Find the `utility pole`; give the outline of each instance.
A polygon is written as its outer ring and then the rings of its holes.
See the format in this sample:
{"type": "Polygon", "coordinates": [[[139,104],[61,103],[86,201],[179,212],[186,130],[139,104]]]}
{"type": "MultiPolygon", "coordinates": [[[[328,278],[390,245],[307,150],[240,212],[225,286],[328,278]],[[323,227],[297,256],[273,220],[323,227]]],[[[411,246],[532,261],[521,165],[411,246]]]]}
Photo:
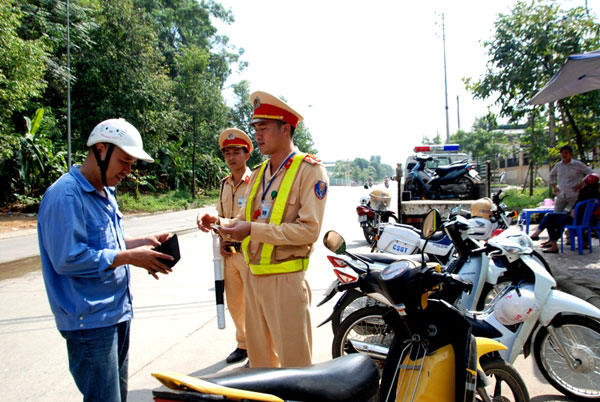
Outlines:
{"type": "Polygon", "coordinates": [[[460,130],[460,110],[459,99],[459,95],[457,95],[457,129],[460,130]]]}
{"type": "Polygon", "coordinates": [[[444,13],[441,14],[442,20],[442,28],[443,50],[444,72],[445,96],[445,104],[446,126],[446,143],[448,143],[450,139],[449,120],[448,96],[447,81],[446,55],[445,34],[445,22],[444,13]]]}

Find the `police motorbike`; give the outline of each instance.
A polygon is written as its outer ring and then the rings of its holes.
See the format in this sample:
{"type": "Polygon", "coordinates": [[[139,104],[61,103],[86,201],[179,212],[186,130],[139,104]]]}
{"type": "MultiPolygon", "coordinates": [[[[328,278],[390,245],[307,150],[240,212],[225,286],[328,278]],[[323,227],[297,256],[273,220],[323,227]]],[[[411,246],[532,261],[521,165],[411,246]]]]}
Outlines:
{"type": "Polygon", "coordinates": [[[364,238],[370,246],[376,242],[376,237],[380,229],[380,225],[391,221],[398,222],[398,218],[396,214],[390,210],[391,196],[390,192],[384,188],[376,187],[371,190],[368,197],[361,197],[360,204],[356,209],[358,217],[358,221],[363,231],[364,238]]]}
{"type": "MultiPolygon", "coordinates": [[[[391,254],[402,255],[414,255],[419,261],[422,249],[428,261],[435,261],[440,263],[443,267],[447,267],[456,256],[452,242],[449,237],[442,232],[438,232],[430,239],[425,239],[421,232],[409,225],[395,224],[381,224],[380,233],[372,249],[391,254]]],[[[468,219],[469,227],[463,231],[463,237],[473,239],[486,240],[501,233],[511,225],[515,212],[507,212],[500,196],[503,191],[499,190],[491,199],[482,199],[494,206],[488,219],[478,216],[468,219]]],[[[478,290],[477,297],[473,296],[468,300],[462,300],[459,307],[471,310],[481,310],[493,297],[498,291],[509,283],[510,279],[504,268],[492,265],[488,268],[488,274],[484,277],[483,288],[478,290]]],[[[331,315],[319,326],[331,321],[334,334],[341,321],[353,311],[378,305],[377,301],[358,291],[351,290],[344,293],[338,300],[331,315]]],[[[339,258],[328,256],[329,261],[332,265],[336,278],[331,284],[319,306],[330,300],[337,294],[336,289],[337,285],[346,281],[354,280],[352,272],[344,269],[344,261],[339,258]]],[[[384,263],[389,263],[394,257],[387,255],[368,254],[369,258],[384,263]]],[[[470,216],[470,212],[454,210],[450,216],[463,215],[470,216]]],[[[542,256],[534,251],[536,257],[549,269],[548,265],[542,256]]],[[[454,265],[450,265],[451,273],[456,273],[454,265]]],[[[478,244],[473,241],[473,248],[479,248],[478,244]]],[[[463,275],[468,279],[469,275],[463,275]]]]}
{"type": "MultiPolygon", "coordinates": [[[[483,311],[466,313],[476,336],[483,336],[497,340],[507,346],[507,350],[498,352],[499,356],[512,364],[521,352],[526,358],[533,354],[537,367],[549,383],[562,393],[577,400],[600,399],[600,309],[582,300],[556,289],[556,282],[546,268],[532,253],[533,244],[527,236],[499,236],[491,239],[482,247],[476,248],[461,234],[468,225],[464,218],[458,217],[442,226],[444,231],[452,240],[459,255],[456,265],[456,272],[465,282],[467,272],[471,277],[468,281],[473,284],[472,294],[481,286],[482,278],[480,267],[492,260],[494,265],[506,269],[511,279],[510,284],[499,293],[483,311]]],[[[340,325],[335,338],[334,355],[358,352],[364,352],[380,362],[386,355],[392,339],[396,339],[395,329],[387,326],[382,317],[395,307],[378,305],[367,311],[351,313],[340,325]]],[[[471,300],[472,295],[445,288],[436,296],[450,302],[471,300]]]]}
{"type": "Polygon", "coordinates": [[[477,193],[477,184],[481,179],[478,173],[473,167],[473,165],[466,160],[454,162],[449,165],[439,166],[434,169],[430,169],[425,166],[427,162],[437,160],[432,155],[419,154],[415,157],[416,163],[408,174],[404,186],[404,192],[410,192],[410,199],[433,199],[431,200],[452,198],[467,199],[472,199],[477,193]]]}
{"type": "MultiPolygon", "coordinates": [[[[501,343],[484,338],[473,338],[468,320],[460,311],[443,301],[430,300],[425,296],[440,286],[452,286],[466,291],[471,286],[454,275],[439,272],[435,266],[407,260],[390,265],[381,271],[370,271],[359,274],[359,280],[347,287],[369,283],[394,307],[384,319],[402,337],[392,343],[380,379],[379,372],[371,359],[363,354],[354,354],[304,368],[244,369],[197,378],[170,372],[159,372],[151,374],[169,389],[155,390],[153,394],[155,402],[194,401],[320,401],[379,401],[383,402],[402,401],[497,401],[505,395],[512,395],[515,401],[529,401],[528,392],[521,378],[511,365],[492,355],[505,348],[501,343]]],[[[350,257],[354,261],[369,266],[369,262],[346,251],[343,238],[331,230],[324,236],[324,242],[330,250],[350,257]]]]}

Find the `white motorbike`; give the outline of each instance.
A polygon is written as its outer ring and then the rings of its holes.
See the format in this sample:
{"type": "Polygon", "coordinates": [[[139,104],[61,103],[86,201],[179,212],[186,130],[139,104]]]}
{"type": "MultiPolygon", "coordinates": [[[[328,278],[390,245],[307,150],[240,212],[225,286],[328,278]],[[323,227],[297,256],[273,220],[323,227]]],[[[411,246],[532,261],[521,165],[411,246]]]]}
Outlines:
{"type": "MultiPolygon", "coordinates": [[[[582,300],[556,289],[556,282],[543,265],[532,256],[531,241],[527,236],[500,236],[492,239],[483,247],[474,249],[462,239],[461,228],[466,222],[457,218],[443,225],[444,230],[451,239],[459,254],[460,265],[458,273],[464,280],[467,272],[481,271],[482,263],[478,258],[491,259],[496,266],[505,268],[511,277],[511,282],[490,304],[483,312],[469,312],[474,335],[494,339],[509,347],[498,354],[512,364],[522,351],[527,358],[533,351],[537,367],[552,386],[569,397],[579,400],[600,399],[600,309],[582,300]]],[[[377,311],[364,312],[359,318],[358,310],[341,323],[335,338],[338,353],[364,352],[376,359],[384,358],[392,333],[381,318],[390,307],[377,306],[377,311]]],[[[463,291],[446,287],[432,297],[454,302],[463,291]]],[[[472,294],[481,286],[481,276],[469,279],[473,284],[472,294]]]]}

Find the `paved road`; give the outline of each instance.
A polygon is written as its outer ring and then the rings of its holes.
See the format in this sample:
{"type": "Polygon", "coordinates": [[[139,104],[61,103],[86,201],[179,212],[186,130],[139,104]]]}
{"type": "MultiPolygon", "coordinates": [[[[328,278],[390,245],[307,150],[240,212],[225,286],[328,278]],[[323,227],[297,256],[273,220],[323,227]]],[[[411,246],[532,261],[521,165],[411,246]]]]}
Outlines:
{"type": "MultiPolygon", "coordinates": [[[[129,401],[151,401],[151,391],[160,385],[149,375],[153,370],[174,371],[195,375],[200,375],[229,369],[240,365],[227,366],[223,360],[234,347],[234,328],[228,316],[226,329],[218,331],[214,303],[211,236],[192,229],[198,210],[129,219],[125,224],[129,234],[138,235],[167,229],[188,233],[180,236],[182,257],[173,274],[156,281],[140,269],[132,268],[132,292],[134,297],[135,317],[133,321],[130,360],[129,401]]],[[[2,387],[2,400],[46,401],[55,402],[82,400],[68,372],[64,342],[56,330],[46,297],[39,267],[34,258],[29,260],[30,267],[24,274],[20,268],[28,264],[11,262],[0,266],[0,270],[12,269],[16,274],[0,282],[0,342],[5,346],[0,351],[0,383],[2,387]]],[[[329,265],[325,258],[327,252],[319,242],[316,247],[307,276],[313,292],[314,362],[329,360],[332,335],[329,325],[319,328],[315,326],[329,315],[334,302],[330,302],[319,308],[314,307],[333,278],[329,265]]],[[[355,217],[354,209],[358,200],[366,192],[361,188],[345,188],[333,187],[330,192],[323,230],[335,229],[344,235],[350,247],[365,247],[365,243],[355,217]]],[[[534,401],[566,401],[533,370],[532,359],[524,360],[520,358],[516,364],[526,381],[534,401]]],[[[14,244],[25,243],[23,250],[38,249],[35,234],[29,233],[14,244]]],[[[8,252],[6,239],[0,239],[0,249],[8,252]]]]}

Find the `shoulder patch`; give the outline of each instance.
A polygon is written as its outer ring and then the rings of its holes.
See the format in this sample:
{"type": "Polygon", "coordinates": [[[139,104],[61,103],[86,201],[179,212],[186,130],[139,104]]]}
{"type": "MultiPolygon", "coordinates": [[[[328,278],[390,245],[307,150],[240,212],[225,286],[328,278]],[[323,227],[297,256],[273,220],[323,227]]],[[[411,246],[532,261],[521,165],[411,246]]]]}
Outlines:
{"type": "Polygon", "coordinates": [[[315,156],[311,154],[306,154],[306,155],[303,160],[313,165],[318,164],[322,161],[315,156]]]}
{"type": "Polygon", "coordinates": [[[320,180],[315,184],[314,189],[314,190],[316,197],[320,200],[322,200],[325,196],[327,192],[327,183],[324,181],[320,180]]]}

